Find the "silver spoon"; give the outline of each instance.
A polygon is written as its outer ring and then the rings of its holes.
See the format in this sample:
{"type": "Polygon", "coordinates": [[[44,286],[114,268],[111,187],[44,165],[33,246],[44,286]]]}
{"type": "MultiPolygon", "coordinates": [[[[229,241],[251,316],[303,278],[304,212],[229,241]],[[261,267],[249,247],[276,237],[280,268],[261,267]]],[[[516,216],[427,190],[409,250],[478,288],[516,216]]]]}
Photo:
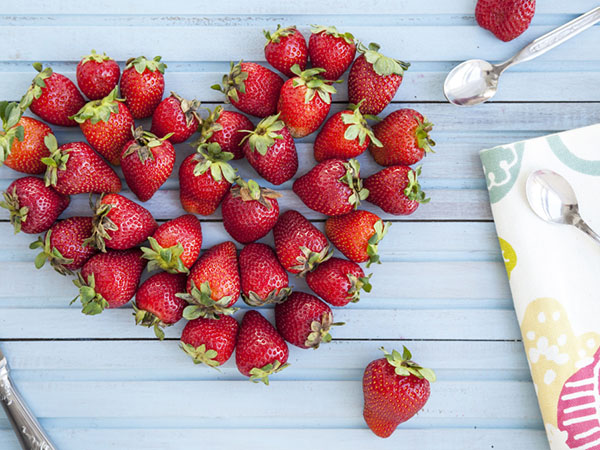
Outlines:
{"type": "Polygon", "coordinates": [[[525,47],[511,59],[499,64],[492,64],[484,60],[476,59],[463,62],[450,71],[444,83],[444,93],[447,99],[452,103],[459,106],[473,106],[485,102],[494,96],[497,90],[499,78],[503,71],[516,64],[534,59],[580,33],[600,21],[600,7],[597,7],[560,27],[538,38],[525,47]]]}
{"type": "Polygon", "coordinates": [[[526,184],[526,195],[531,208],[541,219],[551,223],[572,225],[585,233],[600,244],[600,236],[589,227],[581,217],[579,213],[579,209],[575,193],[567,180],[557,173],[549,170],[538,170],[531,173],[528,178],[526,184]]]}

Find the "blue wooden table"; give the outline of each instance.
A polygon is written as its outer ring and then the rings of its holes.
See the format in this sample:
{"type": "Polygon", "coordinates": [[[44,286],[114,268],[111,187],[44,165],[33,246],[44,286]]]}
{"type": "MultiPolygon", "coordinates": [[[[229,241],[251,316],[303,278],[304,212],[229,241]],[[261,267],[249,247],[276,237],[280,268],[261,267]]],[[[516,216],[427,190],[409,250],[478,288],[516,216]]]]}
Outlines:
{"type": "MultiPolygon", "coordinates": [[[[106,52],[121,63],[130,57],[162,55],[169,67],[166,73],[167,89],[213,106],[224,99],[209,87],[227,71],[230,60],[264,61],[262,28],[274,29],[278,23],[298,25],[303,32],[313,23],[337,26],[366,42],[378,41],[385,53],[413,63],[396,97],[384,114],[400,107],[414,107],[433,121],[437,152],[425,159],[421,184],[433,200],[408,218],[385,217],[395,223],[381,246],[383,265],[373,268],[373,291],[359,303],[335,312],[335,318],[348,324],[335,330],[334,341],[314,352],[291,348],[291,367],[274,377],[269,387],[248,382],[229,361],[221,372],[193,365],[177,345],[182,325],[168,329],[166,342],[156,342],[150,330],[134,326],[130,306],[88,318],[68,302],[77,294],[72,283],[47,267],[37,272],[28,245],[33,236],[13,235],[4,210],[0,214],[0,345],[10,361],[18,387],[61,450],[156,449],[306,448],[318,442],[322,448],[369,449],[548,449],[488,205],[478,154],[480,148],[600,122],[600,27],[595,27],[536,61],[516,67],[504,75],[495,102],[471,109],[457,109],[444,100],[441,87],[446,73],[460,60],[477,57],[501,61],[532,39],[597,5],[596,0],[540,1],[532,26],[520,39],[504,44],[476,26],[473,15],[475,0],[409,0],[268,2],[118,1],[3,0],[0,12],[0,99],[18,99],[34,75],[30,63],[40,60],[73,79],[76,62],[92,48],[106,52]],[[439,381],[433,385],[431,399],[422,412],[385,441],[373,436],[362,421],[361,375],[365,364],[381,355],[377,347],[398,348],[405,343],[422,363],[437,370],[439,381]]],[[[172,177],[147,205],[156,218],[163,220],[181,215],[176,177],[172,177]]],[[[322,228],[323,217],[304,208],[287,183],[283,185],[282,209],[297,208],[322,228]]],[[[217,214],[204,222],[205,248],[227,239],[217,214]]],[[[313,165],[311,137],[298,141],[301,175],[313,165]]],[[[0,450],[15,450],[19,447],[4,416],[0,418],[0,450]]],[[[88,214],[86,196],[76,196],[64,216],[88,214]]],[[[83,139],[77,129],[53,128],[60,143],[83,139]]],[[[1,167],[0,190],[21,175],[1,167]]],[[[359,158],[365,175],[379,170],[367,154],[359,158]]],[[[331,111],[342,110],[347,96],[343,84],[331,111]]],[[[257,177],[245,162],[239,164],[242,177],[257,177]]],[[[178,162],[193,150],[188,145],[179,145],[178,162]]],[[[293,281],[298,288],[305,289],[304,281],[293,281]]]]}

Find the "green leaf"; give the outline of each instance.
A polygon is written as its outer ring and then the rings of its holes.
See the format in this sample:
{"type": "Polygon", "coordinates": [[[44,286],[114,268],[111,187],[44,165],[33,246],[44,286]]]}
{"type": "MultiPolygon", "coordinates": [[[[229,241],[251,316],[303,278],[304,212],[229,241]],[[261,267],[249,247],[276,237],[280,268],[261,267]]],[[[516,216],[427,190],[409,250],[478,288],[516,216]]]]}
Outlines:
{"type": "Polygon", "coordinates": [[[36,257],[34,261],[35,266],[37,269],[41,269],[44,266],[47,259],[46,255],[44,252],[40,252],[36,257]]]}

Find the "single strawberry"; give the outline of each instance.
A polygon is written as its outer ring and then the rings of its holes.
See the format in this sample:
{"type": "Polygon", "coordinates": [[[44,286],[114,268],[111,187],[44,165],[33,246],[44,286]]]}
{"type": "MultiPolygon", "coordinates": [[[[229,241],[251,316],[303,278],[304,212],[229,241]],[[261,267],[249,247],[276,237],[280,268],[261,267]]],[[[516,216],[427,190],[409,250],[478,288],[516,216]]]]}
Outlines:
{"type": "Polygon", "coordinates": [[[373,133],[383,146],[369,145],[369,151],[377,163],[384,166],[399,165],[412,165],[418,162],[428,153],[433,151],[434,141],[428,136],[434,125],[414,109],[400,109],[391,113],[380,122],[373,126],[373,133]]]}
{"type": "Polygon", "coordinates": [[[350,302],[358,302],[360,299],[360,291],[370,292],[372,288],[370,282],[371,274],[365,276],[364,272],[360,266],[354,262],[341,258],[334,257],[321,264],[313,271],[308,273],[306,279],[308,286],[322,299],[333,306],[340,307],[345,306],[350,302]]]}
{"type": "Polygon", "coordinates": [[[361,201],[368,197],[368,190],[363,187],[360,175],[360,165],[357,160],[353,159],[346,161],[339,159],[330,159],[318,164],[306,174],[296,179],[293,185],[293,190],[308,207],[323,214],[331,216],[345,214],[357,208],[361,201]]]}
{"type": "Polygon", "coordinates": [[[161,61],[161,56],[156,56],[154,59],[150,60],[143,56],[135,58],[130,58],[127,62],[121,78],[120,85],[121,94],[125,97],[125,102],[134,119],[141,119],[151,117],[161,101],[163,96],[165,83],[163,73],[168,66],[161,61]]]}
{"type": "Polygon", "coordinates": [[[385,212],[396,215],[407,215],[411,214],[418,208],[419,204],[429,202],[430,200],[421,189],[418,178],[421,174],[421,165],[414,170],[407,166],[394,166],[388,167],[370,176],[364,180],[364,185],[369,191],[368,201],[378,206],[385,212]]]}
{"type": "Polygon", "coordinates": [[[128,186],[141,202],[147,202],[171,175],[175,163],[176,155],[174,146],[168,139],[170,135],[160,138],[149,132],[143,131],[142,127],[137,127],[134,132],[134,139],[124,145],[121,160],[123,174],[128,186]]]}
{"type": "Polygon", "coordinates": [[[288,77],[293,77],[294,75],[290,68],[295,64],[298,64],[301,70],[305,69],[308,58],[308,51],[305,37],[293,26],[283,28],[279,25],[274,33],[264,30],[263,32],[267,40],[264,50],[266,59],[269,64],[284,74],[288,77]]]}
{"type": "Polygon", "coordinates": [[[294,138],[304,137],[316,131],[326,118],[331,106],[331,95],[338,91],[330,84],[334,81],[325,80],[321,75],[326,69],[314,68],[303,71],[295,64],[291,70],[296,76],[286,81],[282,87],[277,107],[281,119],[285,124],[294,138]]]}
{"type": "Polygon", "coordinates": [[[234,155],[233,159],[241,159],[244,157],[243,146],[243,140],[248,130],[254,129],[253,123],[243,114],[233,111],[223,110],[223,106],[217,106],[213,111],[209,111],[208,117],[202,119],[199,131],[201,135],[199,140],[195,144],[197,145],[205,143],[215,143],[219,144],[223,152],[228,152],[234,155]]]}
{"type": "Polygon", "coordinates": [[[44,237],[40,237],[30,245],[30,249],[42,249],[35,259],[35,265],[38,269],[44,266],[47,259],[53,268],[59,273],[63,275],[73,275],[73,271],[80,269],[93,255],[97,253],[97,249],[91,246],[84,245],[84,241],[92,235],[92,217],[70,217],[53,225],[46,233],[44,237]]]}
{"type": "Polygon", "coordinates": [[[399,424],[408,420],[424,407],[430,395],[430,382],[434,382],[436,378],[435,373],[430,369],[424,368],[411,360],[412,356],[409,350],[405,346],[402,355],[394,350],[391,354],[382,349],[386,357],[372,361],[366,368],[363,377],[364,408],[363,413],[365,421],[371,430],[379,437],[386,438],[392,434],[399,424]]]}
{"type": "Polygon", "coordinates": [[[160,138],[170,135],[168,138],[172,144],[182,143],[188,140],[198,128],[200,122],[196,111],[200,106],[200,101],[196,100],[187,100],[172,92],[170,96],[161,101],[153,113],[152,118],[151,132],[160,138]]]}
{"type": "Polygon", "coordinates": [[[72,300],[71,305],[79,298],[83,306],[82,313],[89,315],[97,315],[107,308],[117,308],[129,302],[136,292],[146,261],[142,257],[142,252],[137,248],[126,250],[110,250],[106,253],[98,253],[91,257],[83,266],[77,277],[73,282],[79,289],[79,295],[72,300]]]}
{"type": "Polygon", "coordinates": [[[244,138],[245,142],[243,148],[246,158],[250,164],[264,179],[273,184],[279,185],[292,178],[298,170],[298,158],[295,143],[289,131],[280,119],[278,114],[263,119],[252,132],[248,133],[244,138]]]}
{"type": "Polygon", "coordinates": [[[142,283],[136,293],[136,298],[133,306],[136,325],[140,325],[148,327],[153,327],[156,337],[161,340],[165,337],[163,329],[176,323],[183,318],[183,311],[187,303],[175,295],[179,293],[185,292],[186,282],[186,276],[183,274],[173,274],[165,272],[161,272],[152,276],[142,283]]]}
{"type": "Polygon", "coordinates": [[[180,200],[183,208],[188,212],[196,214],[209,215],[214,213],[236,178],[236,171],[228,162],[233,158],[233,154],[221,151],[220,145],[216,143],[200,144],[197,153],[188,156],[181,165],[179,171],[180,200]]]}
{"type": "Polygon", "coordinates": [[[519,36],[527,30],[535,14],[536,0],[478,0],[475,11],[475,17],[479,26],[490,31],[499,39],[505,42],[511,41],[519,36]]]}
{"type": "Polygon", "coordinates": [[[402,81],[404,72],[411,64],[384,56],[379,52],[379,44],[371,43],[368,48],[359,43],[358,49],[361,54],[354,62],[350,70],[348,82],[348,93],[350,103],[357,104],[363,100],[359,110],[364,114],[377,115],[392,101],[402,81]]]}
{"type": "Polygon", "coordinates": [[[92,235],[86,242],[104,252],[108,249],[122,250],[131,249],[144,241],[153,234],[157,227],[157,224],[150,212],[140,205],[119,194],[109,194],[100,197],[94,206],[93,231],[92,235]]]}
{"type": "Polygon", "coordinates": [[[298,211],[290,210],[282,214],[279,218],[273,229],[274,240],[277,256],[282,266],[289,272],[302,277],[312,270],[319,264],[325,261],[331,257],[333,252],[324,234],[320,231],[303,216],[298,211]]]}
{"type": "Polygon", "coordinates": [[[46,166],[45,182],[47,186],[53,186],[60,194],[73,195],[83,193],[118,193],[121,189],[121,182],[115,171],[87,144],[83,142],[72,142],[58,147],[55,136],[50,134],[44,138],[46,146],[50,153],[49,157],[45,157],[41,160],[46,166]]]}
{"type": "Polygon", "coordinates": [[[329,332],[332,326],[336,326],[343,325],[343,323],[334,323],[331,308],[321,300],[315,296],[302,292],[295,291],[291,293],[286,301],[275,305],[275,318],[277,330],[286,341],[294,345],[304,349],[311,348],[315,349],[319,347],[320,343],[327,343],[331,341],[331,336],[329,332]]]}
{"type": "Polygon", "coordinates": [[[31,85],[20,101],[19,106],[24,111],[28,108],[45,121],[55,125],[66,126],[77,126],[77,124],[71,117],[79,111],[85,104],[85,100],[73,82],[63,75],[56,73],[49,67],[44,69],[41,63],[33,63],[34,69],[38,72],[31,85]]]}
{"type": "Polygon", "coordinates": [[[36,234],[49,230],[59,216],[67,207],[70,201],[70,197],[59,193],[51,187],[46,186],[43,179],[29,176],[15,180],[11,183],[3,194],[4,201],[0,201],[0,206],[8,210],[10,214],[10,221],[14,228],[15,234],[21,231],[30,234],[36,234]]]}
{"type": "Polygon", "coordinates": [[[255,63],[241,61],[235,65],[231,61],[231,69],[229,74],[223,76],[222,85],[216,84],[210,88],[223,92],[226,96],[226,101],[232,103],[236,108],[245,113],[258,117],[266,117],[276,113],[280,91],[284,81],[279,75],[267,68],[255,63]]]}
{"type": "Polygon", "coordinates": [[[227,362],[233,353],[236,344],[239,325],[234,317],[223,315],[216,320],[202,317],[189,321],[184,328],[182,333],[180,346],[184,352],[190,356],[195,364],[206,364],[207,366],[215,368],[227,362]]]}
{"type": "Polygon", "coordinates": [[[318,67],[326,69],[322,74],[323,78],[330,80],[337,80],[348,68],[354,59],[356,52],[356,46],[354,37],[350,32],[341,33],[333,26],[328,27],[313,25],[311,29],[311,35],[309,39],[308,50],[311,62],[313,67],[318,67]]]}
{"type": "Polygon", "coordinates": [[[368,261],[367,268],[373,263],[380,263],[380,259],[378,253],[378,244],[383,238],[392,224],[389,222],[384,222],[376,215],[370,212],[362,210],[357,210],[341,216],[331,217],[326,220],[325,227],[326,234],[330,241],[350,260],[357,263],[368,261]]]}
{"type": "Polygon", "coordinates": [[[123,146],[133,138],[132,133],[135,123],[129,110],[117,96],[117,87],[110,94],[102,99],[89,102],[74,116],[89,144],[112,165],[120,165],[123,146]]]}
{"type": "Polygon", "coordinates": [[[109,57],[104,53],[101,55],[92,50],[90,54],[84,57],[77,65],[76,72],[77,84],[85,96],[91,100],[97,100],[106,97],[117,86],[120,76],[120,68],[116,61],[109,57]]]}
{"type": "Polygon", "coordinates": [[[236,354],[236,364],[241,374],[250,377],[250,381],[257,382],[261,381],[267,385],[269,384],[269,376],[282,370],[288,366],[287,361],[289,354],[288,346],[271,323],[255,310],[250,310],[244,314],[238,335],[236,354]]]}
{"type": "Polygon", "coordinates": [[[186,214],[164,223],[158,227],[152,236],[148,238],[151,248],[142,247],[144,258],[149,259],[148,270],[161,269],[171,273],[189,273],[189,270],[197,260],[200,253],[203,239],[202,234],[201,223],[193,214],[186,214]]]}

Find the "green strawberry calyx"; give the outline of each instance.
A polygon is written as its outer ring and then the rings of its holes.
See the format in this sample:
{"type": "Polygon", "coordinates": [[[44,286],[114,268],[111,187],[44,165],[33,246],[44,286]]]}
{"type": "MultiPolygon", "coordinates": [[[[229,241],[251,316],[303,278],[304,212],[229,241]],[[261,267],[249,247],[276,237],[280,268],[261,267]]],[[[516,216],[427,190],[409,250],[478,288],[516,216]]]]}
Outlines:
{"type": "Polygon", "coordinates": [[[34,263],[36,268],[40,269],[44,266],[46,261],[48,260],[53,268],[62,275],[73,275],[73,272],[69,269],[65,267],[65,265],[72,264],[74,260],[70,258],[65,258],[57,248],[51,245],[51,236],[52,230],[50,229],[46,234],[44,238],[40,237],[29,245],[29,249],[36,249],[41,248],[42,250],[35,258],[34,263]]]}
{"type": "Polygon", "coordinates": [[[261,368],[254,368],[250,370],[250,381],[257,383],[261,380],[265,385],[269,385],[269,376],[273,374],[281,371],[290,365],[287,363],[281,364],[279,360],[276,360],[272,363],[267,364],[261,368]]]}
{"type": "Polygon", "coordinates": [[[347,185],[352,190],[352,194],[348,197],[347,201],[357,209],[361,202],[367,198],[369,194],[369,190],[363,187],[363,183],[360,177],[360,163],[355,159],[351,159],[343,164],[347,172],[338,180],[347,185]]]}
{"type": "Polygon", "coordinates": [[[42,94],[42,89],[46,87],[45,80],[51,76],[52,76],[53,72],[52,68],[48,67],[44,69],[42,64],[38,62],[33,63],[33,67],[38,73],[34,78],[30,86],[19,102],[19,106],[22,111],[25,111],[30,106],[34,99],[39,99],[42,94]]]}
{"type": "Polygon", "coordinates": [[[278,23],[276,31],[272,33],[267,30],[263,30],[263,33],[268,42],[265,43],[265,47],[270,43],[279,43],[281,38],[295,34],[296,30],[296,26],[290,26],[283,28],[278,23]]]}
{"type": "Polygon", "coordinates": [[[201,317],[205,318],[218,319],[220,315],[231,315],[240,308],[228,307],[232,300],[232,296],[225,296],[216,301],[211,298],[212,292],[208,281],[202,283],[198,289],[194,281],[191,282],[191,291],[188,293],[177,293],[176,296],[188,302],[188,306],[184,308],[183,317],[188,320],[193,320],[201,317]]]}
{"type": "Polygon", "coordinates": [[[297,276],[300,277],[304,277],[309,272],[313,270],[321,263],[329,259],[333,256],[333,250],[329,244],[319,252],[315,252],[305,246],[300,246],[299,249],[302,253],[295,260],[300,264],[290,267],[290,270],[298,271],[297,276]]]}
{"type": "Polygon", "coordinates": [[[206,118],[202,118],[198,117],[199,126],[198,131],[200,134],[200,138],[192,143],[197,147],[202,144],[207,143],[214,133],[223,129],[223,126],[217,122],[223,110],[223,106],[217,106],[212,111],[208,108],[202,108],[208,110],[208,115],[206,118]]]}
{"type": "Polygon", "coordinates": [[[372,287],[370,283],[370,278],[372,277],[372,273],[364,277],[358,277],[348,272],[347,277],[350,283],[350,288],[348,291],[348,295],[347,299],[354,303],[358,302],[360,299],[360,291],[363,290],[367,293],[371,291],[372,287]]]}
{"type": "Polygon", "coordinates": [[[249,291],[247,295],[242,292],[242,298],[247,305],[257,307],[265,305],[283,303],[292,292],[292,287],[285,287],[283,288],[276,288],[271,291],[267,296],[263,298],[257,293],[253,291],[249,291]]]}
{"type": "Polygon", "coordinates": [[[379,349],[384,352],[386,361],[395,368],[395,373],[400,376],[408,376],[413,375],[420,379],[425,379],[430,382],[436,382],[436,377],[435,373],[432,369],[425,368],[411,360],[412,356],[411,352],[403,345],[403,353],[401,354],[394,349],[391,354],[385,350],[383,346],[379,349]]]}
{"type": "Polygon", "coordinates": [[[366,118],[372,118],[375,116],[363,116],[359,109],[364,100],[363,98],[357,105],[350,105],[349,110],[353,112],[342,112],[341,117],[342,121],[345,125],[349,125],[344,132],[344,139],[351,141],[358,140],[360,146],[365,145],[365,142],[368,136],[370,142],[377,147],[383,147],[383,145],[376,137],[367,122],[366,118]]]}
{"type": "Polygon", "coordinates": [[[408,180],[408,184],[404,191],[404,195],[410,200],[425,204],[429,202],[431,198],[427,198],[425,192],[422,191],[419,183],[418,178],[421,174],[422,166],[419,166],[415,169],[409,170],[407,176],[408,180]]]}
{"type": "Polygon", "coordinates": [[[342,322],[333,322],[333,314],[329,311],[325,311],[319,320],[313,320],[310,327],[311,329],[304,344],[306,347],[310,347],[314,349],[317,349],[321,343],[329,343],[332,339],[332,338],[329,332],[332,326],[341,326],[346,324],[342,322]]]}
{"type": "Polygon", "coordinates": [[[191,357],[194,364],[204,364],[210,367],[217,369],[220,364],[215,358],[218,356],[218,352],[213,349],[207,349],[206,345],[202,344],[197,347],[195,347],[190,344],[185,343],[181,341],[180,347],[185,353],[191,357]]]}
{"type": "Polygon", "coordinates": [[[56,138],[53,134],[47,134],[44,139],[44,143],[50,153],[50,156],[41,158],[41,161],[47,166],[44,178],[45,178],[45,186],[56,186],[57,182],[57,176],[58,170],[66,170],[66,164],[69,158],[69,151],[64,151],[59,148],[56,138]]]}
{"type": "Polygon", "coordinates": [[[383,238],[387,233],[391,224],[390,222],[384,222],[380,219],[373,225],[374,232],[368,241],[366,250],[369,257],[369,261],[367,263],[367,267],[374,263],[381,264],[380,258],[378,254],[378,244],[383,238]]]}
{"type": "Polygon", "coordinates": [[[435,146],[435,141],[432,140],[429,134],[433,127],[433,123],[429,122],[425,117],[422,122],[418,117],[414,117],[418,124],[415,131],[415,135],[417,142],[418,147],[424,150],[425,154],[430,153],[434,153],[433,146],[435,146]]]}
{"type": "Polygon", "coordinates": [[[92,61],[97,63],[101,63],[105,61],[109,61],[113,59],[108,56],[107,56],[105,52],[104,51],[101,55],[97,53],[94,49],[92,49],[90,54],[83,57],[81,61],[82,64],[92,61]]]}
{"type": "Polygon", "coordinates": [[[72,300],[70,304],[72,304],[79,298],[82,304],[82,313],[89,315],[96,315],[102,313],[104,309],[109,308],[109,303],[104,297],[95,290],[95,279],[94,274],[90,274],[86,281],[82,275],[78,272],[78,278],[72,281],[79,290],[79,295],[72,300]]]}
{"type": "Polygon", "coordinates": [[[107,216],[112,208],[112,204],[104,203],[102,201],[104,195],[102,194],[94,204],[91,194],[90,197],[90,206],[94,213],[92,221],[93,226],[91,236],[83,241],[83,245],[90,245],[96,248],[102,252],[106,252],[106,248],[105,241],[111,239],[109,231],[118,231],[118,226],[107,216]]]}
{"type": "Polygon", "coordinates": [[[256,151],[263,156],[266,154],[270,147],[274,145],[276,139],[284,139],[281,130],[285,127],[285,123],[281,120],[279,120],[280,113],[266,117],[260,122],[259,122],[254,130],[240,130],[247,133],[242,140],[241,143],[247,140],[250,148],[252,151],[256,151]]]}
{"type": "Polygon", "coordinates": [[[360,53],[364,54],[366,61],[372,65],[374,71],[381,76],[388,76],[394,74],[402,76],[406,70],[410,67],[410,63],[398,60],[385,56],[379,52],[380,46],[375,43],[370,43],[368,47],[361,43],[359,43],[357,49],[360,53]]]}
{"type": "Polygon", "coordinates": [[[15,138],[22,142],[24,139],[24,128],[22,125],[18,125],[23,113],[18,104],[15,102],[0,101],[0,118],[2,121],[3,127],[3,131],[0,135],[0,166],[10,154],[13,143],[15,138]]]}
{"type": "Polygon", "coordinates": [[[4,200],[0,202],[0,207],[4,208],[8,210],[10,215],[10,222],[13,226],[15,235],[21,231],[21,226],[23,222],[26,222],[28,216],[29,208],[25,206],[21,207],[20,205],[19,198],[16,192],[16,186],[14,186],[12,193],[7,191],[3,192],[3,196],[4,200]]]}
{"type": "Polygon", "coordinates": [[[218,143],[206,143],[198,145],[197,153],[194,157],[197,163],[193,170],[194,176],[201,176],[209,170],[212,177],[216,182],[220,182],[224,179],[231,184],[235,182],[236,176],[236,170],[227,162],[233,159],[234,155],[229,152],[223,152],[218,143]]]}
{"type": "Polygon", "coordinates": [[[318,34],[323,32],[334,37],[344,39],[345,42],[349,44],[355,44],[355,39],[353,35],[348,32],[344,33],[340,33],[335,26],[311,25],[311,32],[314,34],[318,34]]]}
{"type": "Polygon", "coordinates": [[[234,198],[241,198],[243,202],[256,201],[264,207],[270,210],[273,208],[272,204],[266,199],[275,199],[280,198],[282,194],[271,189],[261,187],[253,180],[244,181],[244,180],[238,177],[236,180],[236,185],[231,188],[231,196],[234,198]]]}
{"type": "Polygon", "coordinates": [[[164,74],[167,65],[161,61],[162,57],[161,56],[157,56],[152,59],[148,59],[144,56],[140,56],[136,58],[131,58],[127,60],[125,70],[129,69],[133,67],[141,75],[146,69],[152,72],[158,71],[163,74],[164,74]]]}
{"type": "Polygon", "coordinates": [[[123,159],[136,152],[141,162],[144,163],[149,160],[154,161],[155,157],[152,149],[162,146],[164,142],[173,135],[173,133],[169,133],[163,137],[159,138],[151,132],[146,131],[140,126],[136,128],[132,127],[132,133],[134,142],[127,148],[123,154],[123,159]]]}
{"type": "Polygon", "coordinates": [[[327,104],[331,104],[331,95],[336,93],[337,91],[332,83],[337,82],[341,82],[341,80],[324,80],[320,74],[326,71],[324,68],[312,68],[302,71],[301,70],[299,64],[294,64],[290,70],[297,76],[292,79],[292,86],[295,88],[302,86],[306,86],[305,101],[306,104],[310,103],[315,97],[317,93],[322,101],[327,104]]]}
{"type": "Polygon", "coordinates": [[[241,61],[236,64],[232,62],[230,64],[230,70],[229,74],[224,75],[222,79],[222,86],[218,84],[212,85],[211,89],[223,92],[226,96],[226,102],[230,102],[230,99],[236,102],[239,101],[239,94],[245,94],[246,91],[245,86],[245,82],[248,77],[248,73],[242,70],[241,65],[243,61],[241,61]]]}
{"type": "Polygon", "coordinates": [[[153,326],[156,337],[160,340],[163,340],[165,336],[163,329],[171,324],[166,324],[154,314],[148,311],[141,309],[134,303],[133,305],[135,321],[136,325],[144,326],[149,328],[153,326]]]}
{"type": "Polygon", "coordinates": [[[78,123],[82,124],[89,120],[92,124],[96,124],[101,121],[106,122],[110,120],[112,114],[119,114],[119,107],[118,103],[125,100],[118,98],[118,87],[115,87],[107,96],[102,99],[91,101],[87,103],[74,115],[70,117],[78,123]]]}
{"type": "Polygon", "coordinates": [[[201,101],[196,99],[188,100],[171,91],[171,96],[179,102],[182,111],[186,118],[186,124],[188,127],[191,126],[195,118],[201,124],[201,119],[197,112],[201,105],[201,101]]]}
{"type": "Polygon", "coordinates": [[[188,274],[189,270],[184,264],[180,257],[184,252],[183,246],[180,242],[173,246],[165,248],[161,246],[155,238],[151,236],[148,239],[151,248],[145,247],[141,247],[143,254],[143,258],[149,260],[147,268],[150,271],[160,269],[170,273],[181,273],[188,274]]]}

